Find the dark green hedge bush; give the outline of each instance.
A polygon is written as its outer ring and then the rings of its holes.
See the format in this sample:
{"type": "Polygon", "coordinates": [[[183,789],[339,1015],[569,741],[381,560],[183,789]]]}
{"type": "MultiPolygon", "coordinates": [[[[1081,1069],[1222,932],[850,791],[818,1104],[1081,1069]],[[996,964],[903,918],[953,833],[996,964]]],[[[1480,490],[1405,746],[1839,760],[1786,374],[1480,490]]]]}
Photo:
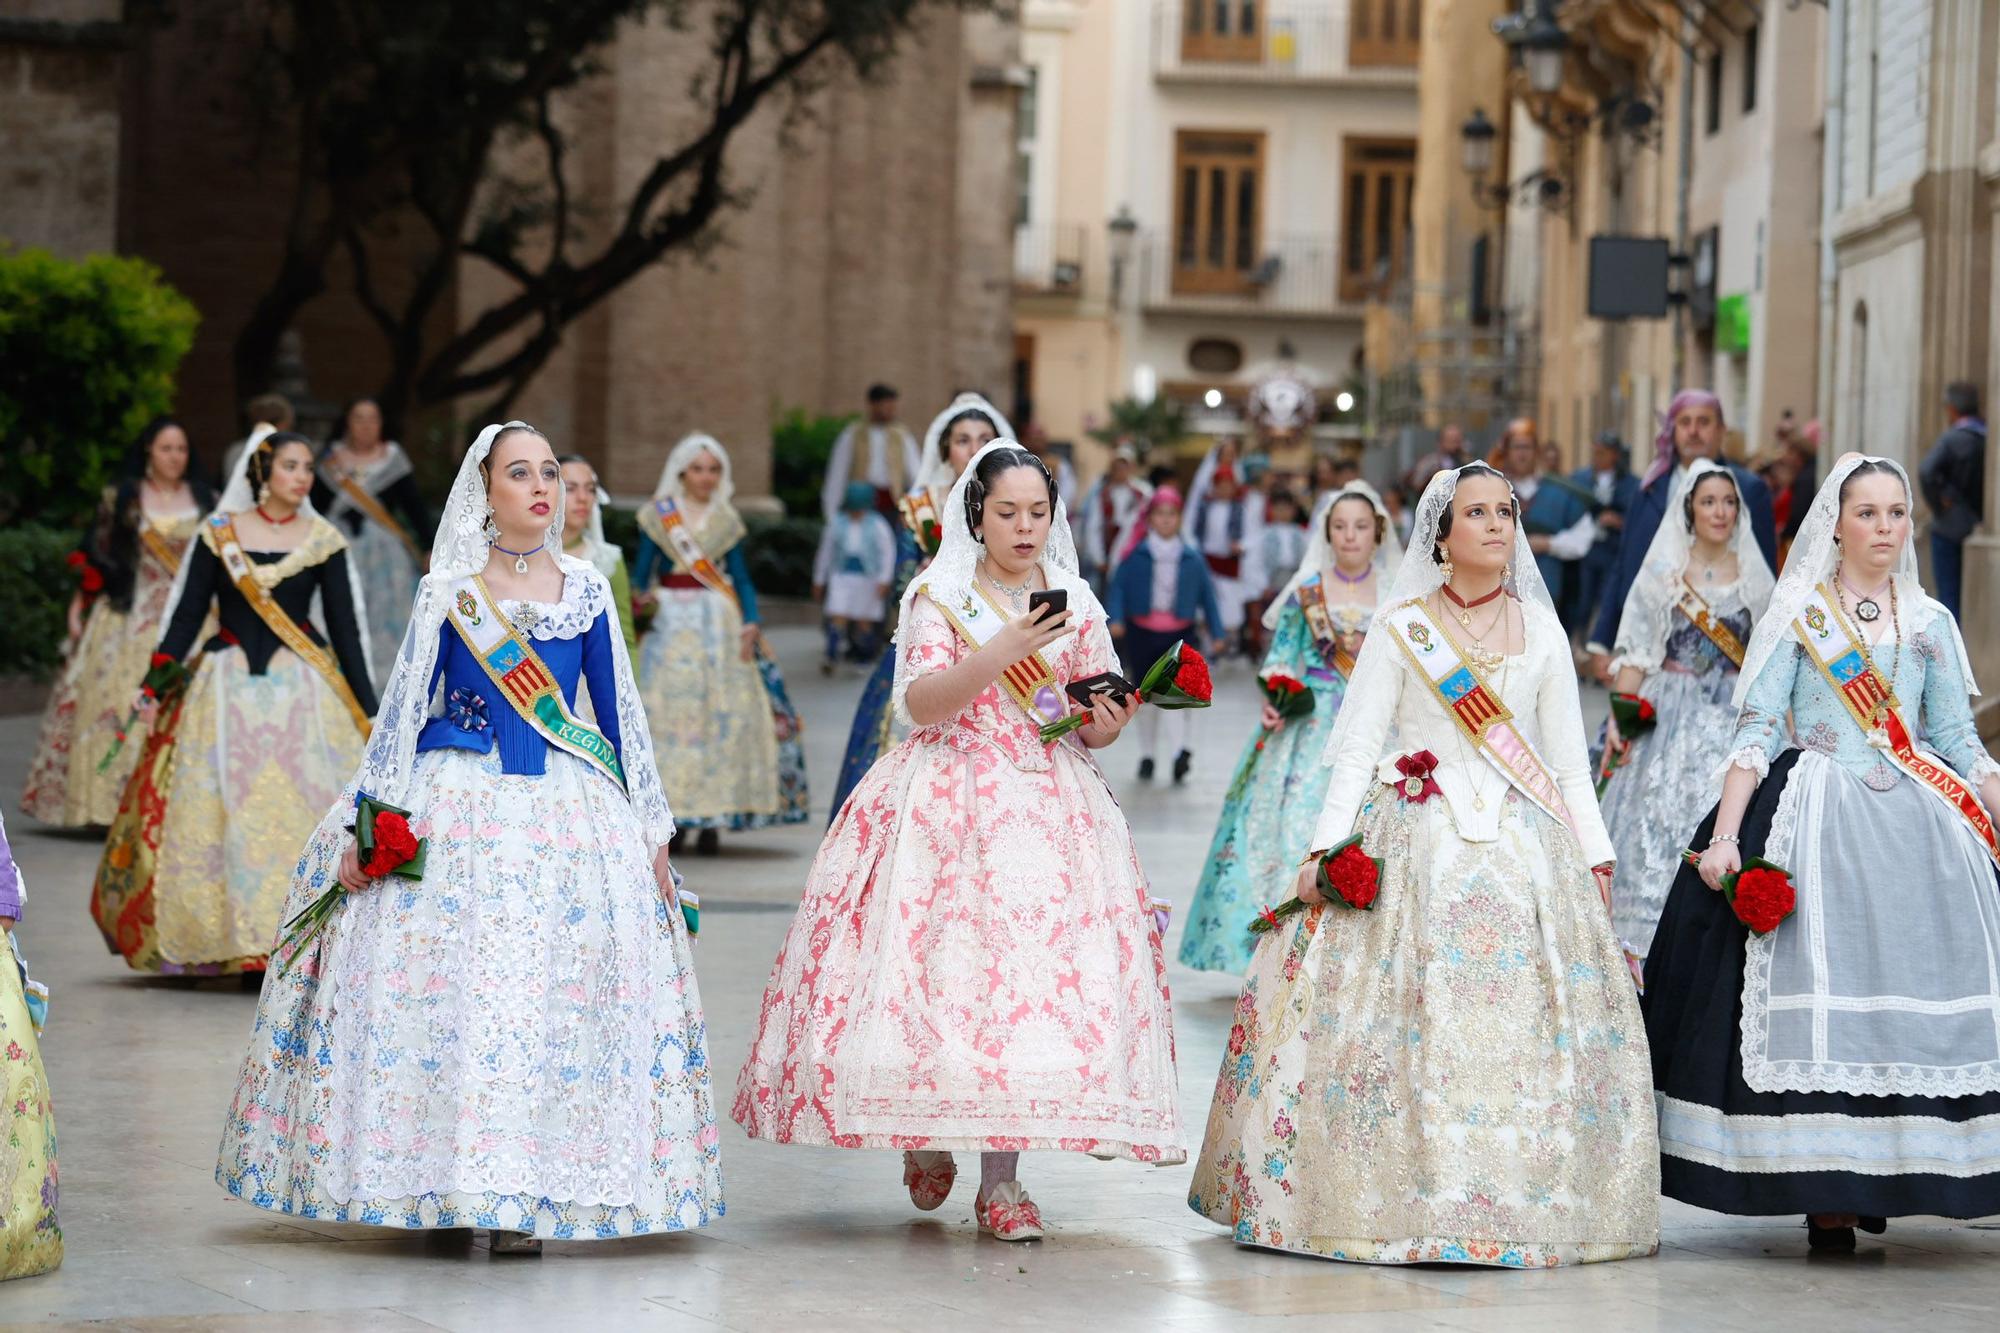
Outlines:
{"type": "Polygon", "coordinates": [[[0,624],[7,628],[0,636],[0,674],[26,674],[46,679],[59,663],[67,633],[66,609],[77,586],[77,574],[65,561],[78,542],[77,531],[32,524],[17,524],[0,532],[0,624]]]}

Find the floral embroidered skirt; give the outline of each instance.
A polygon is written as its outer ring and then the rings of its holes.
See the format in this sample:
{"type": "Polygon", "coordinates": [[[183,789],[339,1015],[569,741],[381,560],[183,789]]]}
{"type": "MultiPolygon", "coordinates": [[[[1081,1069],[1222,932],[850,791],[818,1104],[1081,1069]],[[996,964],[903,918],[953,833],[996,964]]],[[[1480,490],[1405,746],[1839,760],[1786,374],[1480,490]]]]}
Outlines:
{"type": "Polygon", "coordinates": [[[161,710],[142,746],[131,738],[139,763],[113,824],[93,888],[92,911],[111,948],[140,970],[207,975],[255,970],[276,940],[286,888],[318,814],[336,800],[359,762],[363,741],[349,710],[312,668],[285,649],[274,653],[263,676],[252,675],[240,649],[224,648],[204,653],[182,700],[161,710]]]}
{"type": "Polygon", "coordinates": [[[1161,944],[1146,908],[1147,884],[1127,826],[1097,769],[1068,745],[1055,746],[1048,771],[1022,771],[992,745],[962,732],[963,750],[941,741],[922,731],[877,761],[829,829],[763,996],[756,1034],[738,1080],[733,1116],[752,1136],[779,1142],[861,1148],[1083,1151],[1157,1162],[1184,1160],[1169,1000],[1161,944]]]}
{"type": "Polygon", "coordinates": [[[1192,968],[1240,973],[1248,966],[1256,939],[1249,929],[1260,907],[1288,899],[1299,861],[1307,851],[1333,771],[1324,761],[1325,742],[1336,721],[1344,686],[1314,686],[1315,711],[1288,723],[1275,735],[1267,737],[1259,724],[1245,747],[1227,791],[1207,860],[1187,915],[1178,961],[1192,968]]]}
{"type": "MultiPolygon", "coordinates": [[[[643,832],[622,790],[579,758],[552,751],[544,775],[506,775],[497,756],[442,749],[418,756],[411,800],[413,832],[429,840],[422,880],[391,879],[348,898],[301,956],[269,974],[221,1143],[216,1181],[244,1202],[287,1215],[401,1228],[486,1227],[558,1239],[608,1238],[698,1227],[723,1214],[719,1153],[703,1015],[682,914],[661,901],[643,832]]],[[[342,810],[323,820],[294,876],[285,912],[297,913],[332,886],[347,838],[342,810]]]]}
{"type": "Polygon", "coordinates": [[[1367,850],[1385,862],[1382,891],[1371,911],[1332,905],[1298,914],[1261,939],[1241,993],[1189,1198],[1193,1210],[1231,1228],[1238,1242],[1351,1261],[1542,1267],[1649,1255],[1658,1248],[1658,1159],[1643,1029],[1630,975],[1572,834],[1511,793],[1496,842],[1460,839],[1443,800],[1410,805],[1378,785],[1359,822],[1367,850]]]}
{"type": "Polygon", "coordinates": [[[51,1095],[37,1040],[23,996],[19,965],[7,947],[0,943],[0,1080],[4,1080],[4,1101],[0,1101],[0,1209],[0,1280],[24,1277],[51,1271],[63,1261],[63,1236],[57,1220],[58,1189],[57,1142],[51,1095]]]}

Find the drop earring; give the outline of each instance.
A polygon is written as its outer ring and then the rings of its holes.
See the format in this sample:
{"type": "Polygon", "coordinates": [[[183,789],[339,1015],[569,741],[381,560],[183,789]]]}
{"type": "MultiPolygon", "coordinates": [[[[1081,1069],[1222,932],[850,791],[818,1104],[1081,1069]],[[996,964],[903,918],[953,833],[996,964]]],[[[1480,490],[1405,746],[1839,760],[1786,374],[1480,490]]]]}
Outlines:
{"type": "Polygon", "coordinates": [[[1441,554],[1439,562],[1443,578],[1446,583],[1450,582],[1454,573],[1454,566],[1448,554],[1441,554]]]}
{"type": "Polygon", "coordinates": [[[493,545],[501,534],[493,518],[494,511],[489,501],[486,507],[486,517],[483,527],[483,536],[489,545],[493,545]]]}

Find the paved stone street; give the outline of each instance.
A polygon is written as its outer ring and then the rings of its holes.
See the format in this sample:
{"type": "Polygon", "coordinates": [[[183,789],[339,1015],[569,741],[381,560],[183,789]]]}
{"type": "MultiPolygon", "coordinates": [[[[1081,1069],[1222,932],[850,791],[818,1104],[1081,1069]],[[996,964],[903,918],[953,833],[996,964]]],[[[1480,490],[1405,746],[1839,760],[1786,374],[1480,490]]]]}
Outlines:
{"type": "MultiPolygon", "coordinates": [[[[0,793],[32,896],[23,937],[34,971],[54,992],[45,1052],[60,1121],[65,1265],[53,1275],[0,1285],[0,1323],[99,1320],[134,1328],[546,1329],[643,1327],[928,1330],[948,1327],[1243,1328],[1279,1318],[1341,1316],[1341,1329],[1663,1329],[1768,1330],[1993,1329],[2000,1314],[2000,1231],[1903,1221],[1850,1257],[1809,1259],[1799,1218],[1737,1220],[1668,1204],[1659,1258],[1546,1272],[1365,1268],[1240,1249],[1183,1203],[1189,1171],[1042,1154],[1024,1157],[1021,1174],[1053,1228],[1045,1242],[1013,1247],[976,1236],[970,1213],[975,1167],[943,1210],[919,1215],[907,1203],[895,1154],[775,1148],[723,1126],[728,1217],[703,1232],[608,1243],[549,1243],[543,1259],[497,1259],[414,1234],[279,1219],[230,1200],[212,1181],[216,1141],[255,1004],[234,982],[197,984],[136,976],[104,950],[85,908],[98,840],[43,831],[13,812],[37,720],[0,718],[0,793]]],[[[762,985],[815,846],[860,677],[824,682],[813,668],[814,633],[795,627],[773,635],[806,723],[817,820],[808,828],[725,838],[719,858],[684,862],[705,907],[698,957],[720,1103],[726,1107],[762,985]]],[[[1232,763],[1252,723],[1254,697],[1240,664],[1221,674],[1218,707],[1196,721],[1198,771],[1186,788],[1138,786],[1129,737],[1107,764],[1161,894],[1186,903],[1232,763]]],[[[1173,969],[1184,1112],[1198,1140],[1236,989],[1232,981],[1173,969]]]]}

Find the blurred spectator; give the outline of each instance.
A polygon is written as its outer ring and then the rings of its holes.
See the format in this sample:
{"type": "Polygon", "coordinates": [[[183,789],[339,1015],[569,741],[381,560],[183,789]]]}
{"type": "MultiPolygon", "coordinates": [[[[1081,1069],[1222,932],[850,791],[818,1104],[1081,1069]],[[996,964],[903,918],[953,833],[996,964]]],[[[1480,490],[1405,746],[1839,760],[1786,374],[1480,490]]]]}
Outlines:
{"type": "Polygon", "coordinates": [[[1945,388],[1944,403],[1951,423],[1924,458],[1920,468],[1920,485],[1931,512],[1930,537],[1932,561],[1931,591],[1957,618],[1961,604],[1963,543],[1982,519],[1987,426],[1981,415],[1980,393],[1973,383],[1958,380],[1945,388]]]}
{"type": "Polygon", "coordinates": [[[1593,444],[1591,465],[1578,470],[1570,480],[1591,495],[1591,515],[1597,528],[1593,542],[1578,567],[1578,595],[1576,601],[1579,622],[1586,621],[1599,600],[1604,584],[1614,574],[1626,514],[1639,491],[1639,479],[1630,471],[1629,450],[1615,430],[1600,433],[1593,444]]]}
{"type": "Polygon", "coordinates": [[[1467,445],[1463,429],[1455,423],[1446,423],[1439,431],[1436,449],[1420,457],[1403,476],[1403,486],[1412,499],[1420,496],[1424,487],[1436,472],[1461,466],[1468,460],[1467,445]]]}

